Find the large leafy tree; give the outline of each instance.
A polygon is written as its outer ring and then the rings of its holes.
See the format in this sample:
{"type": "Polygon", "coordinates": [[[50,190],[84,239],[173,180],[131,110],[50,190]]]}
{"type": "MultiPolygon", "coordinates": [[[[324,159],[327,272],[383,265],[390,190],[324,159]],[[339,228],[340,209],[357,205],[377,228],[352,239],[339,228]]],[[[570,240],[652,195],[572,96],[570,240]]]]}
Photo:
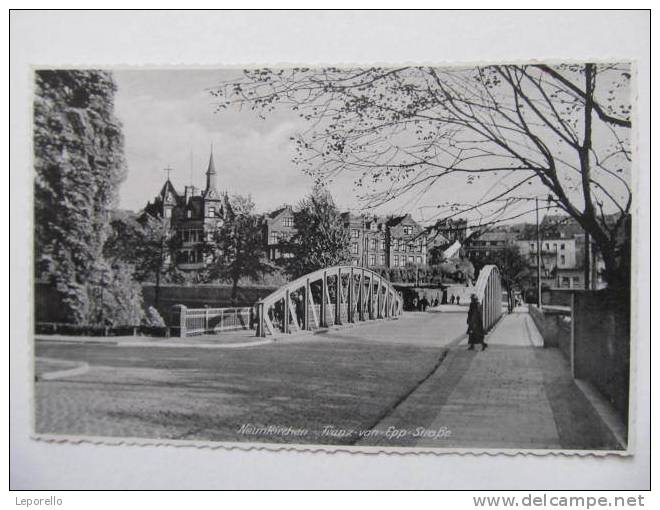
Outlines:
{"type": "Polygon", "coordinates": [[[272,272],[275,268],[268,261],[264,250],[263,237],[263,218],[255,214],[255,205],[251,198],[237,195],[232,198],[230,211],[222,224],[214,231],[212,239],[207,248],[211,254],[212,261],[208,268],[209,277],[230,281],[232,285],[231,297],[233,302],[237,301],[239,281],[244,277],[256,279],[265,274],[272,272]]]}
{"type": "Polygon", "coordinates": [[[631,213],[632,194],[629,186],[631,154],[630,66],[626,64],[583,64],[561,65],[499,65],[453,68],[418,66],[395,67],[259,69],[245,71],[244,77],[222,84],[213,92],[223,100],[219,108],[237,104],[270,113],[280,103],[299,113],[311,126],[294,139],[299,152],[296,161],[317,177],[331,179],[342,173],[355,172],[368,205],[380,205],[405,194],[422,194],[437,185],[453,186],[481,182],[483,191],[462,202],[458,199],[436,204],[439,225],[452,218],[473,216],[484,226],[526,215],[532,208],[535,197],[543,199],[542,207],[558,208],[577,220],[602,253],[610,286],[627,286],[625,227],[631,213]]]}
{"type": "Polygon", "coordinates": [[[350,240],[349,230],[344,227],[340,213],[328,191],[322,185],[316,185],[309,196],[302,200],[294,214],[294,224],[296,228],[296,234],[290,239],[290,250],[293,255],[289,260],[288,270],[295,277],[326,267],[348,262],[350,258],[349,248],[350,240]]]}
{"type": "Polygon", "coordinates": [[[161,219],[146,213],[137,216],[121,211],[115,211],[111,223],[111,230],[104,247],[105,257],[110,260],[123,262],[132,268],[133,278],[139,282],[155,282],[155,305],[159,304],[160,285],[162,280],[170,278],[175,271],[175,257],[180,244],[180,239],[176,236],[171,235],[171,230],[161,219]]]}
{"type": "Polygon", "coordinates": [[[115,203],[118,185],[124,179],[126,171],[121,126],[114,114],[114,98],[116,87],[110,72],[93,70],[40,70],[35,73],[34,130],[35,202],[34,207],[35,233],[34,244],[36,277],[54,283],[61,294],[69,316],[72,320],[80,323],[93,321],[99,305],[94,303],[100,287],[108,284],[103,275],[114,269],[103,260],[103,247],[108,234],[109,214],[115,203]]]}

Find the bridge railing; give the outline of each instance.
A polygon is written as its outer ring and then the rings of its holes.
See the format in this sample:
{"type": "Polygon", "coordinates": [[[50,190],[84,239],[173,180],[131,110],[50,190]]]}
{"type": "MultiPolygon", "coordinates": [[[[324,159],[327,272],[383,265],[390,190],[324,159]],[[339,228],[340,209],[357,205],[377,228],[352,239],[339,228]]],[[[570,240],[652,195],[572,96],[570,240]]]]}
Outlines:
{"type": "Polygon", "coordinates": [[[482,307],[482,314],[484,329],[487,331],[492,328],[502,315],[502,294],[501,277],[499,269],[494,265],[486,265],[481,270],[475,286],[474,292],[477,296],[482,307]]]}
{"type": "Polygon", "coordinates": [[[226,308],[189,308],[183,305],[176,305],[172,307],[170,322],[180,337],[184,337],[248,329],[253,327],[254,312],[252,307],[226,308]]]}
{"type": "Polygon", "coordinates": [[[335,266],[310,273],[291,282],[256,303],[256,324],[257,336],[263,336],[329,327],[335,325],[398,317],[403,311],[403,298],[387,279],[369,269],[352,266],[335,266]]]}

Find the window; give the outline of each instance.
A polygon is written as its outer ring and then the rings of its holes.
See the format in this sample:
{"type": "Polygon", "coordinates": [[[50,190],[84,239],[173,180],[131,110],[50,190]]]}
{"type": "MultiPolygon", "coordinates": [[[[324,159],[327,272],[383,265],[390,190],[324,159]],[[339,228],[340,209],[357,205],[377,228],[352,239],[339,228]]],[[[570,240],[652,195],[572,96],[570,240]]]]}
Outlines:
{"type": "Polygon", "coordinates": [[[375,266],[376,264],[376,259],[375,254],[370,254],[369,257],[369,262],[368,260],[369,266],[375,266]]]}
{"type": "Polygon", "coordinates": [[[549,250],[549,243],[547,243],[545,244],[546,250],[549,250]]]}
{"type": "Polygon", "coordinates": [[[385,249],[385,240],[381,240],[380,243],[380,249],[381,251],[385,251],[386,247],[385,249]]]}
{"type": "Polygon", "coordinates": [[[188,219],[192,218],[192,212],[193,211],[189,210],[187,212],[187,217],[188,219]]]}
{"type": "Polygon", "coordinates": [[[279,241],[278,232],[271,232],[270,237],[270,243],[273,244],[277,244],[279,241]]]}
{"type": "Polygon", "coordinates": [[[393,264],[394,267],[398,267],[399,265],[399,257],[398,255],[394,255],[393,264]]]}
{"type": "Polygon", "coordinates": [[[171,218],[172,214],[172,212],[171,208],[167,207],[169,208],[165,208],[165,218],[171,218]]]}
{"type": "Polygon", "coordinates": [[[560,257],[560,263],[561,265],[565,265],[566,263],[565,255],[562,254],[560,257]]]}
{"type": "Polygon", "coordinates": [[[210,217],[214,217],[216,216],[216,212],[215,207],[209,207],[208,216],[210,217]]]}
{"type": "Polygon", "coordinates": [[[421,264],[422,261],[421,256],[417,256],[416,259],[417,264],[421,264]]]}
{"type": "Polygon", "coordinates": [[[377,223],[374,221],[370,223],[370,230],[373,231],[377,231],[378,227],[377,223]]]}
{"type": "Polygon", "coordinates": [[[380,265],[383,266],[385,265],[385,255],[386,254],[382,253],[380,255],[380,265]]]}
{"type": "Polygon", "coordinates": [[[356,254],[358,253],[358,244],[357,242],[353,242],[352,244],[351,242],[351,253],[356,254]]]}
{"type": "Polygon", "coordinates": [[[570,277],[562,277],[562,285],[565,285],[570,286],[570,281],[571,281],[570,277]]]}
{"type": "Polygon", "coordinates": [[[562,250],[566,249],[565,248],[565,244],[563,243],[561,243],[560,248],[562,250]]]}
{"type": "Polygon", "coordinates": [[[410,255],[409,257],[408,255],[408,263],[413,264],[414,262],[414,256],[410,255]]]}
{"type": "Polygon", "coordinates": [[[375,239],[371,239],[370,246],[370,247],[372,250],[376,250],[377,246],[377,240],[375,239]]]}
{"type": "Polygon", "coordinates": [[[351,232],[351,237],[355,239],[359,238],[359,230],[355,229],[352,229],[351,232]]]}
{"type": "Polygon", "coordinates": [[[294,225],[294,221],[293,217],[285,217],[283,220],[283,225],[286,227],[293,227],[294,225]]]}

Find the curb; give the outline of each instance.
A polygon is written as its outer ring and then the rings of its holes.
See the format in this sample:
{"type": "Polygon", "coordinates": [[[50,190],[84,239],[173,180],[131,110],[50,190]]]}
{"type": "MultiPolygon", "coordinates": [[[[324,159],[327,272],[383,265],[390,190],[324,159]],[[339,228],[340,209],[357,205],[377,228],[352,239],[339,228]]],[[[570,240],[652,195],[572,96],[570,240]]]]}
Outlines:
{"type": "Polygon", "coordinates": [[[625,426],[610,404],[605,398],[590,382],[580,379],[573,379],[575,384],[590,403],[602,421],[615,438],[623,450],[627,451],[628,445],[625,439],[626,434],[625,430],[625,426]]]}
{"type": "Polygon", "coordinates": [[[153,342],[122,342],[117,344],[118,347],[147,347],[170,348],[191,348],[214,349],[225,349],[240,348],[266,345],[274,342],[276,340],[274,339],[261,340],[263,341],[246,342],[222,344],[218,343],[202,343],[198,344],[184,343],[179,343],[157,344],[153,342]]]}
{"type": "Polygon", "coordinates": [[[89,371],[90,367],[88,363],[83,362],[74,368],[47,372],[35,377],[36,381],[47,380],[54,380],[83,374],[89,371]]]}

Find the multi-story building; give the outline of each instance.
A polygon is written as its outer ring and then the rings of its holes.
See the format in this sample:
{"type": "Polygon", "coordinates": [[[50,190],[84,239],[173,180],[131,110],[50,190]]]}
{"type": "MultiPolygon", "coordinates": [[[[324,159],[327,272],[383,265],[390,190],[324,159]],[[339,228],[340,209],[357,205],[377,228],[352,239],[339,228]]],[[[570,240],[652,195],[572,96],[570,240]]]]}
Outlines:
{"type": "MultiPolygon", "coordinates": [[[[178,268],[185,270],[201,270],[207,265],[210,256],[208,246],[213,242],[213,233],[232,212],[227,194],[217,191],[214,157],[211,153],[206,174],[206,188],[200,191],[192,186],[186,186],[183,195],[177,191],[168,177],[160,192],[152,202],[148,202],[143,213],[161,219],[165,227],[178,242],[174,261],[178,268]]],[[[349,232],[351,261],[353,265],[374,268],[388,268],[427,264],[427,233],[410,215],[386,218],[370,215],[357,215],[347,212],[340,215],[343,225],[349,232]]],[[[291,258],[290,241],[296,232],[293,208],[289,205],[285,205],[265,215],[263,238],[268,258],[274,261],[291,258]]]]}
{"type": "Polygon", "coordinates": [[[403,267],[409,265],[427,265],[427,237],[423,228],[408,214],[402,216],[389,218],[386,224],[387,230],[386,234],[387,264],[389,268],[398,267],[403,267]]]}
{"type": "Polygon", "coordinates": [[[464,247],[464,251],[467,257],[472,261],[476,262],[486,260],[491,257],[502,251],[505,247],[515,245],[517,235],[515,232],[501,231],[487,231],[481,233],[475,232],[470,238],[466,240],[464,247]]]}
{"type": "Polygon", "coordinates": [[[211,153],[206,173],[206,186],[204,190],[199,190],[192,186],[186,186],[183,194],[178,193],[168,177],[160,192],[152,202],[148,202],[143,212],[163,221],[164,225],[169,231],[171,236],[175,236],[177,249],[175,255],[175,262],[178,268],[185,270],[197,270],[205,267],[208,257],[205,246],[212,241],[213,233],[231,212],[231,206],[226,193],[219,193],[216,184],[216,173],[213,154],[211,153]]]}
{"type": "Polygon", "coordinates": [[[269,260],[275,261],[292,257],[293,255],[288,248],[290,240],[296,232],[294,225],[294,216],[292,207],[287,204],[265,215],[264,235],[264,239],[269,260]]]}
{"type": "Polygon", "coordinates": [[[341,215],[344,226],[349,231],[350,243],[349,247],[352,265],[362,266],[371,268],[378,267],[387,267],[387,252],[386,239],[387,226],[384,220],[376,216],[361,216],[346,212],[341,215]]]}
{"type": "MultiPolygon", "coordinates": [[[[540,256],[541,262],[541,274],[542,282],[553,287],[577,288],[584,284],[580,270],[577,265],[576,239],[560,237],[552,239],[542,239],[540,256]]],[[[517,240],[516,242],[519,252],[528,262],[530,269],[536,271],[539,252],[536,239],[517,240]]]]}
{"type": "MultiPolygon", "coordinates": [[[[357,215],[349,212],[345,212],[340,215],[343,226],[349,232],[349,245],[350,261],[351,265],[373,268],[403,267],[410,264],[421,265],[427,264],[427,241],[424,229],[408,215],[397,217],[384,218],[372,215],[357,215]]],[[[292,257],[288,242],[296,232],[293,211],[288,204],[266,215],[264,238],[269,259],[274,261],[292,257]]]]}

